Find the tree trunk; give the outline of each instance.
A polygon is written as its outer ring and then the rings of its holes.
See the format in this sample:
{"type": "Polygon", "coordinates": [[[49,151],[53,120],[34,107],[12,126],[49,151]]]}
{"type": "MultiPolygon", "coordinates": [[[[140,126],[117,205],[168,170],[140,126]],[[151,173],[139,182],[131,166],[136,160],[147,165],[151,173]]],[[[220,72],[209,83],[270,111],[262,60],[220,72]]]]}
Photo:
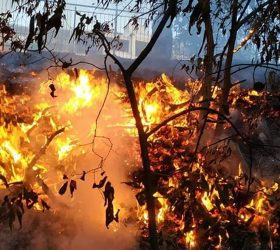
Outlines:
{"type": "Polygon", "coordinates": [[[222,93],[220,103],[220,112],[227,115],[229,114],[229,108],[227,100],[230,92],[231,86],[231,69],[233,58],[234,51],[238,28],[237,27],[238,2],[239,1],[235,0],[232,5],[232,20],[230,34],[229,39],[229,43],[228,47],[226,60],[225,65],[224,77],[222,89],[222,93]]]}
{"type": "MultiPolygon", "coordinates": [[[[105,51],[121,69],[126,87],[133,115],[136,122],[136,128],[137,128],[143,166],[144,178],[143,183],[145,188],[145,192],[146,198],[149,221],[148,223],[150,243],[152,250],[158,250],[159,248],[156,220],[155,207],[155,201],[153,196],[155,189],[155,185],[154,181],[153,174],[150,167],[150,162],[148,148],[148,135],[145,131],[142,123],[139,110],[134,88],[132,81],[132,76],[135,71],[148,55],[151,51],[159,37],[165,26],[170,17],[170,10],[168,9],[164,14],[152,37],[150,41],[140,54],[129,67],[125,69],[118,59],[110,53],[110,49],[107,44],[103,42],[103,44],[105,51]]],[[[103,34],[99,33],[99,35],[105,42],[106,40],[103,34]]],[[[176,1],[173,3],[176,4],[176,1]]]]}
{"type": "Polygon", "coordinates": [[[213,70],[213,66],[214,48],[213,29],[210,14],[210,1],[208,0],[203,3],[207,5],[205,8],[207,10],[204,16],[205,20],[205,31],[207,44],[206,45],[206,53],[204,61],[205,67],[205,76],[203,84],[203,89],[202,93],[203,93],[204,100],[206,100],[205,104],[203,106],[208,108],[210,104],[211,92],[212,83],[213,75],[212,77],[213,70]]]}
{"type": "Polygon", "coordinates": [[[138,131],[140,147],[144,173],[144,182],[146,198],[148,214],[149,218],[149,233],[151,248],[153,250],[159,250],[156,222],[155,203],[153,195],[154,191],[154,185],[152,172],[150,166],[150,162],[149,158],[148,149],[147,135],[144,130],[140,115],[133,85],[132,81],[130,76],[126,74],[124,77],[125,82],[134,118],[135,118],[137,131],[138,131]]]}

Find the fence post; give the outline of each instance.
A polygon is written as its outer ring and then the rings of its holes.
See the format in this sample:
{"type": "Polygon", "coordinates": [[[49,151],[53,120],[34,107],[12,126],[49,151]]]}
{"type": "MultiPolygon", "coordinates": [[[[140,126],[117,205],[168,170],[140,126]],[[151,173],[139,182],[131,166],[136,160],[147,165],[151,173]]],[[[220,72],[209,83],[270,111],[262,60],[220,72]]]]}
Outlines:
{"type": "Polygon", "coordinates": [[[136,56],[136,36],[133,32],[133,30],[130,35],[129,46],[129,52],[131,59],[134,59],[136,56]]]}
{"type": "MultiPolygon", "coordinates": [[[[118,22],[118,4],[116,4],[115,12],[114,25],[114,38],[116,37],[118,33],[117,31],[118,27],[117,28],[118,22]]],[[[113,48],[113,52],[114,56],[116,52],[115,50],[117,49],[113,48]]]]}
{"type": "MultiPolygon", "coordinates": [[[[74,18],[73,29],[73,31],[76,26],[76,18],[77,6],[75,6],[74,11],[74,18]]],[[[76,50],[76,44],[75,40],[71,41],[73,42],[73,52],[75,55],[77,51],[76,50]]],[[[70,31],[70,38],[71,36],[71,29],[70,31]]]]}
{"type": "Polygon", "coordinates": [[[74,29],[76,26],[76,18],[77,6],[75,6],[74,11],[74,29]]]}

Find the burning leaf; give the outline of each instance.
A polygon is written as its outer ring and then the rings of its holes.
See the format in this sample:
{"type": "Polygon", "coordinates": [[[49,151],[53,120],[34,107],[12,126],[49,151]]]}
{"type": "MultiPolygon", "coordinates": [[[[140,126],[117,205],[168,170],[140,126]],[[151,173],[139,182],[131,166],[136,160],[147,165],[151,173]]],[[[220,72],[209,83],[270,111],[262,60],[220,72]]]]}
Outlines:
{"type": "Polygon", "coordinates": [[[107,229],[109,225],[112,221],[113,223],[114,217],[113,205],[111,203],[106,209],[106,225],[107,229]]]}
{"type": "Polygon", "coordinates": [[[253,221],[255,217],[254,215],[252,216],[247,220],[249,221],[246,221],[246,225],[247,227],[250,226],[250,225],[253,221]]]}
{"type": "Polygon", "coordinates": [[[120,182],[127,185],[133,188],[137,189],[141,189],[141,187],[139,183],[133,182],[120,182]]]}
{"type": "Polygon", "coordinates": [[[118,209],[115,215],[114,221],[115,220],[117,222],[119,222],[119,215],[120,209],[118,209]]]}
{"type": "Polygon", "coordinates": [[[84,171],[83,170],[82,176],[79,178],[83,181],[85,181],[86,172],[84,171]]]}
{"type": "Polygon", "coordinates": [[[9,185],[7,181],[6,177],[1,174],[0,175],[0,180],[2,180],[7,189],[9,186],[9,185]]]}
{"type": "Polygon", "coordinates": [[[222,203],[226,205],[228,205],[229,201],[229,197],[230,195],[229,190],[227,186],[223,186],[223,188],[221,188],[217,186],[217,189],[222,203]]]}
{"type": "Polygon", "coordinates": [[[42,199],[41,198],[41,203],[43,208],[43,212],[45,209],[49,210],[50,208],[50,206],[42,199]]]}
{"type": "Polygon", "coordinates": [[[104,206],[106,206],[106,204],[109,204],[113,202],[114,198],[114,189],[111,184],[112,183],[108,182],[107,183],[105,187],[105,192],[104,190],[103,194],[104,192],[105,202],[104,206]]]}
{"type": "Polygon", "coordinates": [[[9,197],[6,195],[4,198],[4,200],[2,204],[2,206],[4,206],[9,203],[9,197]]]}
{"type": "Polygon", "coordinates": [[[50,94],[53,98],[57,97],[55,94],[56,89],[53,83],[49,85],[50,90],[51,90],[50,94]]]}
{"type": "Polygon", "coordinates": [[[10,230],[12,231],[13,227],[13,224],[15,220],[15,215],[14,211],[12,207],[10,207],[8,217],[10,230]]]}
{"type": "Polygon", "coordinates": [[[16,212],[16,216],[17,214],[18,221],[20,225],[20,228],[22,228],[22,221],[23,213],[20,209],[20,208],[15,205],[16,207],[15,206],[16,212]]]}
{"type": "Polygon", "coordinates": [[[79,72],[77,68],[74,68],[74,70],[75,78],[78,79],[79,77],[79,72]]]}
{"type": "Polygon", "coordinates": [[[102,188],[106,182],[107,178],[107,176],[106,176],[99,182],[98,186],[99,184],[99,188],[102,188]]]}
{"type": "Polygon", "coordinates": [[[146,196],[144,192],[145,191],[143,191],[139,192],[137,195],[136,193],[136,198],[140,206],[144,206],[146,202],[146,196]]]}
{"type": "Polygon", "coordinates": [[[16,202],[16,203],[18,207],[21,211],[23,214],[24,212],[24,206],[22,202],[22,194],[20,194],[17,199],[16,202]]]}
{"type": "Polygon", "coordinates": [[[105,176],[99,183],[99,184],[94,183],[92,187],[93,188],[99,188],[99,189],[103,187],[107,179],[107,176],[105,176]]]}
{"type": "Polygon", "coordinates": [[[48,186],[47,185],[44,181],[41,181],[40,184],[42,188],[42,190],[46,193],[44,194],[49,194],[50,191],[48,186]]]}
{"type": "Polygon", "coordinates": [[[62,62],[62,69],[66,69],[70,67],[72,64],[72,58],[70,58],[69,62],[65,61],[62,62]]]}
{"type": "Polygon", "coordinates": [[[93,182],[92,188],[95,189],[93,188],[98,188],[98,184],[94,183],[93,182]]]}
{"type": "Polygon", "coordinates": [[[119,222],[119,214],[120,210],[119,208],[114,216],[114,208],[112,204],[110,206],[109,204],[106,210],[106,227],[109,228],[108,225],[114,221],[119,222]]]}
{"type": "Polygon", "coordinates": [[[205,191],[209,191],[209,187],[208,183],[205,179],[203,175],[202,175],[199,181],[199,184],[202,190],[205,191]]]}
{"type": "Polygon", "coordinates": [[[75,180],[71,180],[70,183],[69,187],[70,189],[71,197],[73,197],[73,194],[74,192],[77,188],[77,184],[75,180]]]}
{"type": "Polygon", "coordinates": [[[26,190],[25,188],[24,191],[23,196],[26,201],[26,205],[28,209],[31,209],[32,208],[34,204],[38,202],[38,194],[34,193],[36,192],[26,190]]]}
{"type": "Polygon", "coordinates": [[[113,199],[114,201],[114,189],[109,181],[108,183],[107,181],[105,188],[104,195],[105,199],[105,203],[104,206],[108,205],[107,206],[106,211],[106,225],[107,229],[109,225],[112,221],[116,220],[114,221],[118,222],[119,220],[118,216],[119,212],[119,209],[115,215],[114,214],[113,199]]]}
{"type": "Polygon", "coordinates": [[[68,181],[66,181],[60,189],[59,192],[60,195],[64,195],[67,189],[68,183],[68,181]]]}

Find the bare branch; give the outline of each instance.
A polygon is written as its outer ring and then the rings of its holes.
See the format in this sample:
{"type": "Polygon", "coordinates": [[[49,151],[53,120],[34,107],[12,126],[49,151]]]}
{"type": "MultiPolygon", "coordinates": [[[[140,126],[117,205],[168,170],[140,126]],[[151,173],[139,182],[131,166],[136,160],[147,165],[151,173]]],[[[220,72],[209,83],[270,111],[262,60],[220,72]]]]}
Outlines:
{"type": "Polygon", "coordinates": [[[274,2],[274,0],[269,0],[261,4],[249,14],[243,18],[243,19],[239,21],[237,25],[237,29],[239,29],[241,27],[247,22],[260,11],[264,8],[270,4],[273,4],[274,2]]]}
{"type": "Polygon", "coordinates": [[[244,141],[248,141],[247,140],[236,127],[233,123],[228,117],[216,110],[210,108],[202,107],[191,107],[191,108],[184,110],[176,114],[175,114],[163,121],[159,124],[153,128],[147,133],[147,137],[149,137],[156,132],[161,128],[166,125],[170,122],[178,118],[191,112],[198,111],[206,111],[206,112],[219,115],[221,118],[228,122],[235,131],[239,137],[240,136],[244,141]]]}
{"type": "Polygon", "coordinates": [[[45,144],[41,147],[39,151],[33,158],[29,164],[28,167],[30,169],[34,166],[42,155],[45,154],[47,148],[54,138],[65,131],[65,128],[62,128],[56,131],[48,137],[47,136],[47,140],[45,144]]]}
{"type": "Polygon", "coordinates": [[[166,24],[169,19],[170,15],[167,10],[167,12],[164,15],[159,24],[150,41],[140,54],[134,61],[127,70],[127,73],[131,76],[138,67],[144,60],[148,55],[154,46],[164,28],[166,24]]]}

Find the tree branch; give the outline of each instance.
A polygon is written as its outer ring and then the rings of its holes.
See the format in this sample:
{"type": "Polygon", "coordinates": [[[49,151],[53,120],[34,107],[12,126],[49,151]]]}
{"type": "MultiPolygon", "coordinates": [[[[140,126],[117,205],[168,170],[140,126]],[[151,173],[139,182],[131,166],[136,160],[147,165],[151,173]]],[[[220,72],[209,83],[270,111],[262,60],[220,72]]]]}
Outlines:
{"type": "Polygon", "coordinates": [[[147,137],[149,137],[156,132],[162,127],[181,116],[189,113],[195,111],[206,111],[209,113],[215,114],[219,115],[219,116],[230,124],[232,128],[236,131],[237,135],[241,137],[245,142],[247,140],[235,126],[231,120],[226,116],[218,111],[210,108],[202,107],[191,107],[191,108],[184,110],[178,113],[173,115],[162,122],[153,128],[148,132],[147,133],[147,137]]]}
{"type": "Polygon", "coordinates": [[[148,55],[154,46],[159,37],[163,30],[170,16],[169,11],[167,11],[164,15],[159,24],[150,41],[140,54],[134,61],[127,70],[126,70],[129,75],[132,75],[134,72],[138,67],[144,60],[148,55]]]}
{"type": "Polygon", "coordinates": [[[46,150],[47,149],[49,145],[56,136],[64,132],[65,130],[65,128],[62,128],[56,131],[48,137],[46,143],[41,147],[39,151],[34,157],[31,161],[28,166],[28,169],[31,169],[37,162],[42,155],[45,154],[46,150]]]}
{"type": "Polygon", "coordinates": [[[267,1],[262,4],[261,4],[255,9],[241,20],[239,21],[237,25],[237,29],[239,29],[241,27],[247,22],[260,11],[265,7],[270,4],[273,4],[274,2],[274,0],[269,0],[267,1]]]}

